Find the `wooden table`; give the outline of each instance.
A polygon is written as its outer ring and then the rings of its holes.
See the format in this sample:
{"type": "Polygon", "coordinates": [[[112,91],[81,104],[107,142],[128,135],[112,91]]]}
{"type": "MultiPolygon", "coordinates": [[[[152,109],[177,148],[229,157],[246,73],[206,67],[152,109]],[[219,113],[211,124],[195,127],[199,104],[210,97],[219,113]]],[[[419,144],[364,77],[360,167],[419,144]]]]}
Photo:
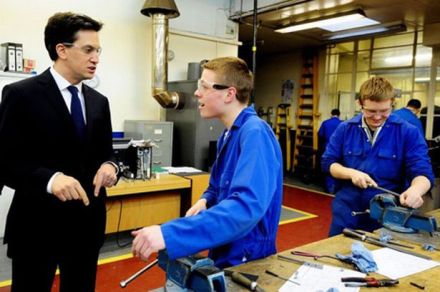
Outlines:
{"type": "Polygon", "coordinates": [[[191,180],[187,178],[169,174],[162,174],[158,179],[144,180],[120,180],[116,186],[107,189],[108,198],[106,204],[107,212],[106,233],[110,233],[133,229],[154,224],[159,224],[178,217],[185,213],[191,204],[191,180]]]}
{"type": "MultiPolygon", "coordinates": [[[[276,256],[270,256],[270,257],[231,268],[231,269],[256,275],[259,275],[258,283],[267,291],[277,291],[286,281],[274,277],[265,273],[265,270],[270,270],[286,278],[290,278],[293,273],[299,268],[299,264],[278,260],[276,256]]],[[[399,284],[394,287],[382,287],[379,291],[423,291],[409,284],[409,282],[413,282],[425,285],[424,291],[440,291],[440,266],[434,268],[415,274],[399,279],[399,284]]],[[[332,255],[336,253],[340,253],[345,255],[351,253],[351,245],[355,240],[341,235],[329,238],[295,248],[296,250],[312,252],[318,254],[323,254],[332,255]]],[[[430,252],[423,250],[420,243],[410,240],[410,236],[407,236],[405,241],[416,247],[410,250],[432,257],[433,260],[440,261],[440,251],[430,252]]],[[[316,261],[320,263],[348,268],[349,266],[332,259],[323,258],[316,261]]],[[[248,291],[235,284],[228,281],[228,291],[248,291]]],[[[279,253],[282,255],[310,261],[308,258],[292,256],[289,251],[279,253]]],[[[365,242],[364,246],[370,250],[382,248],[365,242]]],[[[429,213],[434,216],[440,221],[440,209],[429,213]]],[[[440,247],[440,238],[436,237],[430,239],[440,247]]],[[[384,278],[384,276],[374,273],[369,275],[379,278],[384,278]]],[[[371,288],[361,288],[361,291],[372,291],[371,288]]],[[[400,239],[406,238],[401,233],[400,239]]],[[[424,237],[429,238],[426,233],[424,237]]]]}

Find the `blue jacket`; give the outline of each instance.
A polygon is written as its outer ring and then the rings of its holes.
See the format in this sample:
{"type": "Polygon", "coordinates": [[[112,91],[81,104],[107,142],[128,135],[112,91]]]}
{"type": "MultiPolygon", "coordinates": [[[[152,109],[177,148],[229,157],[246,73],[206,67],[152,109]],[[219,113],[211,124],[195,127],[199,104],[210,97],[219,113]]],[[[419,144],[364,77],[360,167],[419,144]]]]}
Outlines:
{"type": "MultiPolygon", "coordinates": [[[[330,165],[337,162],[346,167],[353,168],[367,173],[381,187],[400,193],[408,187],[405,183],[420,175],[429,179],[432,187],[434,183],[434,177],[425,140],[417,129],[391,113],[384,124],[373,147],[362,127],[362,115],[358,115],[340,125],[336,130],[330,140],[321,162],[323,170],[329,173],[330,165]]],[[[360,228],[357,222],[358,218],[350,215],[350,211],[365,211],[369,206],[370,199],[381,191],[372,188],[362,189],[355,187],[350,180],[343,180],[341,188],[333,201],[332,225],[330,231],[330,235],[339,234],[343,227],[360,228]]],[[[368,230],[368,225],[372,222],[366,222],[366,225],[361,227],[368,230]]]]}
{"type": "Polygon", "coordinates": [[[424,132],[421,121],[420,120],[415,114],[408,109],[406,108],[402,108],[400,109],[393,112],[393,113],[398,116],[402,119],[408,122],[418,128],[423,137],[424,136],[424,132]]]}
{"type": "Polygon", "coordinates": [[[319,129],[318,134],[324,144],[323,145],[323,149],[325,149],[325,148],[328,143],[331,136],[336,129],[338,125],[342,122],[338,117],[334,116],[329,119],[323,121],[319,129]]]}
{"type": "Polygon", "coordinates": [[[282,159],[280,147],[271,128],[255,114],[253,107],[248,107],[242,111],[235,121],[225,139],[226,130],[220,137],[217,146],[217,158],[212,168],[209,186],[201,198],[207,199],[208,209],[195,216],[181,218],[165,223],[161,227],[169,257],[173,259],[193,254],[205,249],[211,249],[209,255],[215,262],[216,266],[222,268],[265,257],[277,252],[275,243],[281,209],[283,188],[282,159]]]}

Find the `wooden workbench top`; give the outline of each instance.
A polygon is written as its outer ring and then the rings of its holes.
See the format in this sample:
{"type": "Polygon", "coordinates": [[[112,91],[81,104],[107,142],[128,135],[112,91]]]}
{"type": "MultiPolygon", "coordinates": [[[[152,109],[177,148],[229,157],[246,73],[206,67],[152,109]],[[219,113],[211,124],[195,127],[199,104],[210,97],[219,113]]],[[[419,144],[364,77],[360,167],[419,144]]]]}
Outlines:
{"type": "Polygon", "coordinates": [[[130,195],[140,193],[144,193],[170,190],[190,188],[191,186],[191,182],[189,179],[171,174],[161,174],[160,178],[156,178],[148,180],[134,180],[120,179],[116,186],[107,189],[107,194],[109,197],[113,196],[130,195]]]}
{"type": "MultiPolygon", "coordinates": [[[[264,273],[266,269],[274,272],[285,278],[289,278],[300,266],[299,264],[278,260],[276,256],[270,256],[270,257],[231,268],[231,269],[260,276],[257,282],[267,291],[277,291],[285,282],[285,281],[264,273]]],[[[278,253],[282,255],[303,260],[314,261],[303,257],[296,257],[290,254],[290,251],[295,250],[310,252],[323,255],[334,255],[336,252],[344,255],[351,253],[351,248],[352,244],[356,240],[340,235],[315,242],[290,250],[278,253]]],[[[425,285],[425,291],[440,291],[440,266],[428,270],[399,279],[400,283],[394,287],[381,287],[379,291],[420,291],[420,289],[410,285],[410,282],[419,283],[425,285]]],[[[420,245],[413,244],[415,248],[410,250],[432,257],[434,261],[440,261],[440,252],[437,251],[433,252],[424,251],[420,245]]],[[[316,261],[320,263],[347,268],[351,266],[335,260],[327,258],[323,258],[316,261]]],[[[247,291],[236,284],[228,282],[228,291],[247,291]]],[[[380,249],[381,247],[363,242],[364,246],[370,250],[380,249]]],[[[377,278],[384,278],[384,276],[374,273],[369,274],[377,278]]],[[[361,291],[370,291],[372,288],[361,288],[361,291]]]]}

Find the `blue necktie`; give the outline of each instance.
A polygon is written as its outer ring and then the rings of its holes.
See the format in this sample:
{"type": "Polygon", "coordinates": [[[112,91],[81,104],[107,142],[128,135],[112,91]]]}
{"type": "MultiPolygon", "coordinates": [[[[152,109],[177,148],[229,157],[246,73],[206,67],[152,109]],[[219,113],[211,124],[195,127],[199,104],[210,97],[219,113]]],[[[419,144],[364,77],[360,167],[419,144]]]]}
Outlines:
{"type": "Polygon", "coordinates": [[[72,95],[71,104],[71,114],[77,133],[82,141],[85,137],[85,123],[83,114],[80,100],[78,95],[78,91],[77,87],[73,86],[68,86],[67,88],[71,94],[72,95]]]}

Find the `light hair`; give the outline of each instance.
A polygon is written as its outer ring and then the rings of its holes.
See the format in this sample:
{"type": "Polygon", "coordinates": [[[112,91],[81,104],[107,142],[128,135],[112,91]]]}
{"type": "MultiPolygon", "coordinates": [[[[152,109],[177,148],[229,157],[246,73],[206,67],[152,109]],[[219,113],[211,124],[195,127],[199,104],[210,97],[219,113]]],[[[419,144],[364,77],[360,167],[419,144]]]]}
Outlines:
{"type": "Polygon", "coordinates": [[[216,58],[207,62],[202,65],[203,69],[211,70],[218,76],[216,82],[222,85],[233,87],[237,90],[236,99],[241,103],[246,103],[249,101],[253,86],[253,77],[252,72],[250,72],[246,63],[246,62],[239,58],[235,57],[219,57],[221,58],[216,58]]]}
{"type": "Polygon", "coordinates": [[[363,83],[360,88],[360,94],[359,101],[362,105],[364,100],[369,100],[378,102],[390,99],[393,103],[395,96],[395,92],[393,87],[390,82],[386,79],[382,77],[372,77],[363,83]]]}

